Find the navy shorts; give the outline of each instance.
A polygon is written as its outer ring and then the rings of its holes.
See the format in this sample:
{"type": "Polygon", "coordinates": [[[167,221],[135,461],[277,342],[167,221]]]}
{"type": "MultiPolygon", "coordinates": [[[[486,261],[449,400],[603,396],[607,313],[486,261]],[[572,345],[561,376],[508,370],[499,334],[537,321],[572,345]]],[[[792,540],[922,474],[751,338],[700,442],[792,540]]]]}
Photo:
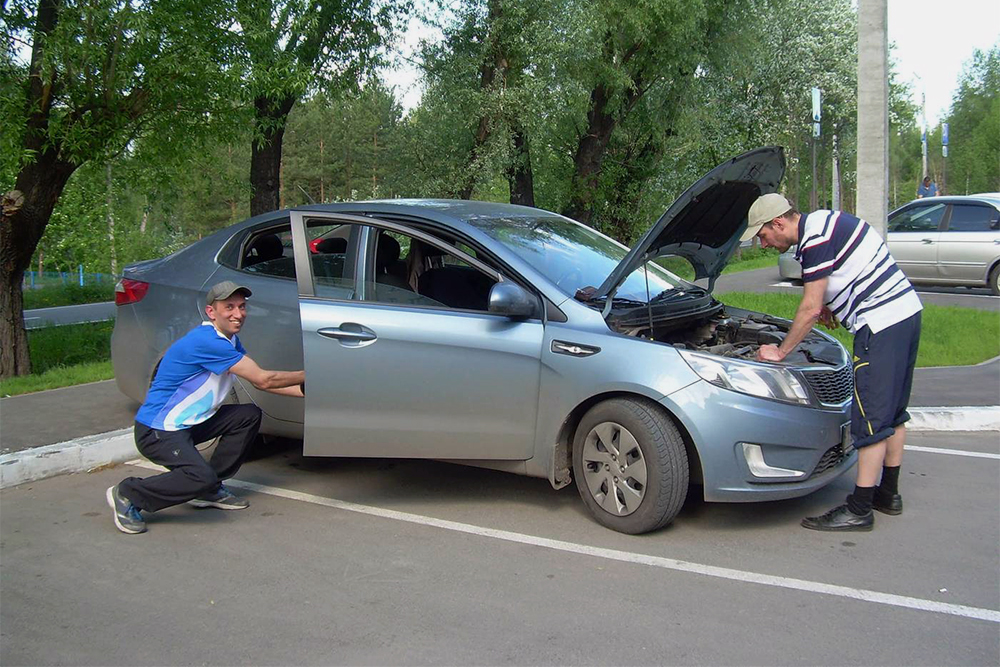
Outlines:
{"type": "Polygon", "coordinates": [[[921,312],[910,317],[875,334],[865,325],[855,336],[853,357],[855,389],[851,427],[854,447],[859,448],[877,443],[893,435],[896,427],[905,423],[910,417],[907,411],[919,341],[921,324],[921,312]]]}

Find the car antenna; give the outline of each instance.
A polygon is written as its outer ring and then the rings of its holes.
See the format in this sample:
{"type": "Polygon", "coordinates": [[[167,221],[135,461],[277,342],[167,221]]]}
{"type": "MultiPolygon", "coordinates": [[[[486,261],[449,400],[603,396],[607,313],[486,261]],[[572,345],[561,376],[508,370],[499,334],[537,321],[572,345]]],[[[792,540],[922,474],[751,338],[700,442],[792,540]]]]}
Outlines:
{"type": "Polygon", "coordinates": [[[649,260],[647,259],[644,265],[644,271],[646,290],[647,308],[650,330],[649,335],[651,340],[653,337],[653,320],[649,288],[648,275],[648,266],[649,260]]]}
{"type": "Polygon", "coordinates": [[[310,204],[314,205],[317,203],[307,190],[306,190],[299,184],[295,184],[298,188],[307,198],[310,204]]]}

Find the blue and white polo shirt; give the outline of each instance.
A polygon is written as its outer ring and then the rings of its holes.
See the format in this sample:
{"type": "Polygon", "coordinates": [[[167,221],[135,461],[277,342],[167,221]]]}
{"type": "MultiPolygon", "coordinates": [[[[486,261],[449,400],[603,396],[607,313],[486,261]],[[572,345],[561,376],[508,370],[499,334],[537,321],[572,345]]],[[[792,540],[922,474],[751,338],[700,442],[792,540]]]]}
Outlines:
{"type": "Polygon", "coordinates": [[[136,421],[157,430],[174,431],[185,429],[205,421],[214,415],[232,387],[234,375],[228,370],[243,358],[246,352],[236,335],[229,339],[217,330],[209,321],[190,331],[169,348],[162,360],[143,404],[137,413],[136,421]]]}
{"type": "Polygon", "coordinates": [[[799,242],[796,258],[802,264],[802,278],[805,283],[828,277],[824,301],[843,326],[853,333],[867,325],[873,334],[904,320],[922,310],[921,302],[905,275],[900,271],[879,234],[860,218],[840,211],[819,210],[799,218],[799,242]]]}

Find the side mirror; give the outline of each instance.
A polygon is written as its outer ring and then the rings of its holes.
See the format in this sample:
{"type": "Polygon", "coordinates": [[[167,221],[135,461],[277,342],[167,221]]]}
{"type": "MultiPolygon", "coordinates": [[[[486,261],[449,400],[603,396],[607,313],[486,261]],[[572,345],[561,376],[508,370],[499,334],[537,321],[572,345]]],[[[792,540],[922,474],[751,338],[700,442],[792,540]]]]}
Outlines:
{"type": "Polygon", "coordinates": [[[538,299],[523,288],[511,282],[498,282],[490,289],[488,310],[492,313],[506,316],[512,318],[528,318],[537,316],[539,307],[538,299]]]}

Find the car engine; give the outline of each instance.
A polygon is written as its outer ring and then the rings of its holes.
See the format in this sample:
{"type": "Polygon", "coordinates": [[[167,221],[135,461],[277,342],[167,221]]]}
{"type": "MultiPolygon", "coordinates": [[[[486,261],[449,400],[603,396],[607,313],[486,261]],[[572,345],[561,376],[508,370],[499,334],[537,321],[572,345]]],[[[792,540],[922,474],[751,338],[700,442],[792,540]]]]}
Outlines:
{"type": "MultiPolygon", "coordinates": [[[[694,322],[689,326],[664,330],[654,329],[651,336],[648,326],[644,328],[634,327],[622,330],[621,333],[651,339],[678,347],[726,357],[754,360],[759,347],[768,344],[779,345],[786,335],[789,324],[787,321],[743,310],[724,308],[709,318],[694,322]]],[[[841,346],[814,330],[780,364],[792,366],[809,366],[820,365],[839,366],[845,361],[841,346]]]]}

